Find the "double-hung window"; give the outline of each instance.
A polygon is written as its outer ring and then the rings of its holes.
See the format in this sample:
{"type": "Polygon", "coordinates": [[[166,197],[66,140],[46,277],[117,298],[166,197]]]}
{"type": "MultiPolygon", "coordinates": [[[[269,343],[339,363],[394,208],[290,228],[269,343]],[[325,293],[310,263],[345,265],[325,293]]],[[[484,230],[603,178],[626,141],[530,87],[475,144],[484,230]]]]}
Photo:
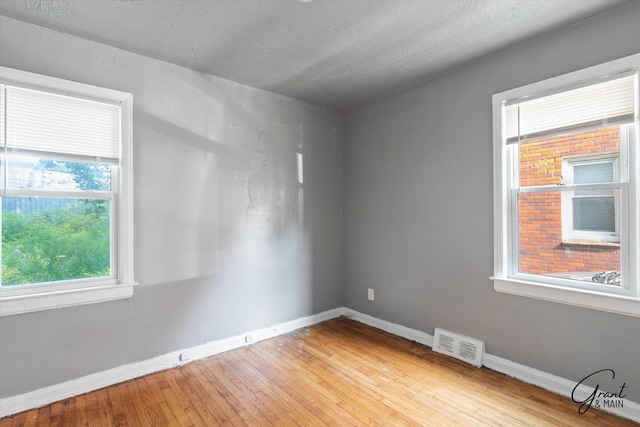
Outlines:
{"type": "Polygon", "coordinates": [[[0,72],[0,140],[2,217],[0,223],[2,235],[0,301],[0,314],[5,315],[130,297],[133,289],[132,232],[131,95],[125,93],[1,67],[0,72]]]}
{"type": "Polygon", "coordinates": [[[640,54],[493,95],[494,147],[494,286],[497,291],[636,316],[640,316],[639,199],[639,164],[638,119],[640,54]]]}

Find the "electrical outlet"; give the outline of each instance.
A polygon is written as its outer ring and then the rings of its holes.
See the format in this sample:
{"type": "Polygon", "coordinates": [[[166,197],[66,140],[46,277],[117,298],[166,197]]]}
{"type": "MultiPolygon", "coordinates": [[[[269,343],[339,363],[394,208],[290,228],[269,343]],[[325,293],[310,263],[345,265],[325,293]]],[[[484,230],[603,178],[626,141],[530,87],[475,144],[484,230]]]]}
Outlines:
{"type": "Polygon", "coordinates": [[[373,301],[375,297],[374,293],[374,289],[370,288],[368,288],[368,300],[373,301]]]}
{"type": "Polygon", "coordinates": [[[181,352],[179,356],[179,361],[183,363],[187,362],[191,360],[191,356],[189,352],[181,352]]]}
{"type": "Polygon", "coordinates": [[[249,334],[245,335],[245,343],[248,344],[252,344],[254,341],[254,336],[252,334],[249,334]]]}

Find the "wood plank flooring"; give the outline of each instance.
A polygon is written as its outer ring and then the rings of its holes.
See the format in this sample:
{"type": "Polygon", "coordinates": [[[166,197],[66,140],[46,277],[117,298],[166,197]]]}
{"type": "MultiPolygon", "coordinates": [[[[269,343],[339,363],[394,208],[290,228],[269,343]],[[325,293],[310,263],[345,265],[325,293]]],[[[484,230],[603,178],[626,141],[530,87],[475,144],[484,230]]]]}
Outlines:
{"type": "Polygon", "coordinates": [[[433,352],[427,347],[394,336],[346,318],[338,318],[309,328],[172,369],[136,379],[2,419],[0,427],[19,426],[344,426],[632,426],[639,425],[592,408],[583,415],[578,414],[577,405],[570,400],[487,369],[479,369],[433,352]]]}

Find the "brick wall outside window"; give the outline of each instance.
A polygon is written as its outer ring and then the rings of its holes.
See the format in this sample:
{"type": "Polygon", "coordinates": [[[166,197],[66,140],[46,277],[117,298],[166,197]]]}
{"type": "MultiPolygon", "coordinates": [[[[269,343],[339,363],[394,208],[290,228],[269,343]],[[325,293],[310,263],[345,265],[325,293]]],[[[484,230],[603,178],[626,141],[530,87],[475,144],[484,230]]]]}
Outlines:
{"type": "MultiPolygon", "coordinates": [[[[549,193],[523,193],[519,195],[520,272],[536,274],[585,272],[595,273],[620,269],[620,249],[617,243],[590,241],[562,241],[562,212],[561,193],[549,193]]],[[[520,144],[520,186],[543,185],[555,185],[561,183],[563,158],[571,156],[620,151],[620,134],[618,125],[595,130],[530,141],[520,144]]]]}

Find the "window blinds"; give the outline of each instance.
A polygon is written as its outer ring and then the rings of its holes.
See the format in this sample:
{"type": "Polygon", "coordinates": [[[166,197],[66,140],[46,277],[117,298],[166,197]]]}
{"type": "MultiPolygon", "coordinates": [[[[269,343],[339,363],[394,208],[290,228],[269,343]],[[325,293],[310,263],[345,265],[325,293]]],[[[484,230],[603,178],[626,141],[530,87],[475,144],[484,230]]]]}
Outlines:
{"type": "Polygon", "coordinates": [[[635,90],[634,92],[635,75],[627,75],[618,78],[532,99],[526,99],[513,103],[506,103],[506,134],[507,144],[514,143],[524,140],[549,136],[576,131],[582,128],[604,127],[609,125],[630,123],[634,121],[635,90]]]}
{"type": "Polygon", "coordinates": [[[100,158],[103,161],[119,159],[120,135],[120,106],[81,98],[61,95],[6,85],[4,92],[6,110],[3,115],[6,128],[6,144],[9,149],[25,150],[100,158]]]}

